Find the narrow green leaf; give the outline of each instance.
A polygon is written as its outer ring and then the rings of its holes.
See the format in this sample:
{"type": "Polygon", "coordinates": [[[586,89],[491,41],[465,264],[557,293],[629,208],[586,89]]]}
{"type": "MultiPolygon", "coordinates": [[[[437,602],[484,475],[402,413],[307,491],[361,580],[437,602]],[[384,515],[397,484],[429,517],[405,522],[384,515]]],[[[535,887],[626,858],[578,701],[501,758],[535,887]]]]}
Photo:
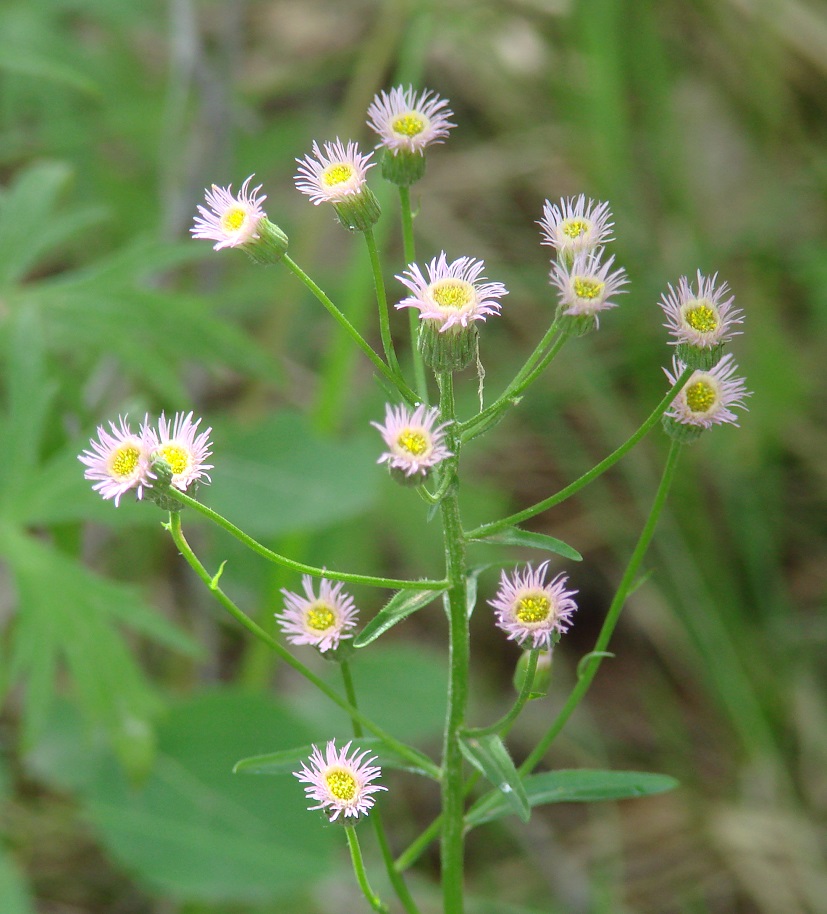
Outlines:
{"type": "Polygon", "coordinates": [[[509,812],[515,812],[523,822],[528,822],[530,815],[530,806],[523,782],[501,738],[494,733],[480,737],[463,737],[460,741],[460,748],[466,759],[484,775],[500,792],[498,799],[509,812]]]}
{"type": "MultiPolygon", "coordinates": [[[[584,770],[560,770],[528,776],[523,782],[530,806],[535,806],[563,802],[590,802],[636,798],[650,796],[676,788],[680,783],[673,778],[662,774],[626,771],[584,770]]],[[[467,827],[474,827],[505,816],[513,811],[506,799],[501,795],[488,800],[479,800],[469,811],[466,817],[467,827]]]]}
{"type": "Polygon", "coordinates": [[[415,612],[431,603],[443,591],[433,590],[426,590],[420,591],[406,590],[397,592],[370,622],[365,627],[355,639],[353,643],[356,648],[361,648],[371,643],[386,631],[415,612]]]}
{"type": "MultiPolygon", "coordinates": [[[[241,759],[233,766],[233,773],[276,775],[288,774],[298,769],[301,763],[309,758],[313,747],[308,745],[305,746],[241,759]]],[[[415,766],[409,759],[402,756],[377,737],[365,737],[354,741],[354,746],[361,750],[366,750],[377,756],[380,766],[407,771],[429,777],[427,768],[433,764],[426,756],[420,754],[423,761],[423,767],[415,766]]]]}
{"type": "Polygon", "coordinates": [[[472,542],[530,547],[544,550],[558,554],[575,561],[582,561],[582,555],[563,541],[547,535],[522,530],[516,527],[508,527],[491,535],[472,540],[472,542]]]}

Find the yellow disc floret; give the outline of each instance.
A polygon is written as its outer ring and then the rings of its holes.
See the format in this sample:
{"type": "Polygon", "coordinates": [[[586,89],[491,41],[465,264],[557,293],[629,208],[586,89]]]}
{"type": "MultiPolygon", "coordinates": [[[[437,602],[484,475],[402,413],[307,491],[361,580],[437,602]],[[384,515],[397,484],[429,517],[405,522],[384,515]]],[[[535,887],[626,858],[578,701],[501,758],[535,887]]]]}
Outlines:
{"type": "Polygon", "coordinates": [[[560,227],[563,234],[570,239],[576,239],[587,233],[590,224],[581,219],[570,219],[563,222],[560,227]]]}
{"type": "Polygon", "coordinates": [[[245,209],[237,207],[226,210],[221,217],[221,225],[224,230],[228,232],[234,232],[240,229],[243,225],[247,217],[247,213],[245,209]]]}
{"type": "Polygon", "coordinates": [[[394,119],[391,124],[392,129],[394,133],[409,137],[415,136],[421,133],[426,127],[426,121],[418,114],[414,112],[409,112],[394,119]]]}
{"type": "Polygon", "coordinates": [[[192,461],[192,456],[187,449],[177,444],[169,443],[162,446],[158,449],[158,453],[164,458],[171,468],[174,475],[179,475],[185,472],[190,468],[192,461]]]}
{"type": "Polygon", "coordinates": [[[706,413],[715,405],[717,398],[717,392],[714,386],[705,380],[698,380],[686,388],[686,403],[690,410],[695,413],[706,413]]]}
{"type": "Polygon", "coordinates": [[[515,614],[518,621],[525,624],[529,624],[543,622],[548,618],[551,606],[550,601],[543,593],[538,594],[529,594],[519,599],[515,614]]]}
{"type": "Polygon", "coordinates": [[[346,163],[337,163],[331,165],[322,172],[321,179],[326,186],[331,187],[344,183],[351,179],[354,174],[354,170],[352,166],[346,163]]]}
{"type": "Polygon", "coordinates": [[[307,626],[315,631],[320,632],[326,631],[333,627],[336,622],[336,617],[333,611],[325,603],[320,603],[309,608],[306,614],[305,619],[307,626]]]}
{"type": "Polygon", "coordinates": [[[684,317],[688,325],[694,330],[700,333],[706,333],[714,331],[719,327],[719,321],[717,311],[704,302],[699,301],[684,311],[684,317]]]}
{"type": "Polygon", "coordinates": [[[398,437],[397,442],[400,447],[408,453],[416,457],[420,457],[427,452],[429,444],[429,439],[422,431],[411,429],[405,429],[398,437]]]}
{"type": "Polygon", "coordinates": [[[474,290],[470,283],[454,279],[447,279],[434,284],[431,288],[432,298],[439,307],[458,310],[468,306],[474,299],[474,290]]]}
{"type": "Polygon", "coordinates": [[[335,768],[328,771],[325,775],[325,780],[330,793],[337,799],[344,802],[348,802],[352,800],[356,794],[358,785],[356,780],[351,773],[344,769],[340,768],[335,768]]]}
{"type": "Polygon", "coordinates": [[[572,285],[576,296],[580,299],[593,300],[600,297],[605,287],[605,283],[592,278],[584,277],[574,277],[572,281],[572,285]]]}
{"type": "Polygon", "coordinates": [[[140,450],[135,444],[128,444],[119,448],[113,452],[110,462],[110,470],[113,476],[120,478],[128,478],[135,470],[138,465],[140,457],[140,450]]]}

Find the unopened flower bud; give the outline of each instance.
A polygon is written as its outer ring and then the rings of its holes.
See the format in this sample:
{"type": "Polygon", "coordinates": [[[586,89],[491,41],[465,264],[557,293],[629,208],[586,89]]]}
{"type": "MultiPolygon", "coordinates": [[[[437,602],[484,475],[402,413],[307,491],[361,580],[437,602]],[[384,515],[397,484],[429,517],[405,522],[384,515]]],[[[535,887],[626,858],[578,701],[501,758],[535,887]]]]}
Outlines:
{"type": "MultiPolygon", "coordinates": [[[[539,650],[537,662],[530,686],[529,700],[545,697],[549,690],[552,673],[552,650],[539,650]]],[[[514,688],[520,694],[525,686],[529,667],[529,659],[532,651],[525,651],[519,659],[515,668],[513,680],[514,688]]]]}

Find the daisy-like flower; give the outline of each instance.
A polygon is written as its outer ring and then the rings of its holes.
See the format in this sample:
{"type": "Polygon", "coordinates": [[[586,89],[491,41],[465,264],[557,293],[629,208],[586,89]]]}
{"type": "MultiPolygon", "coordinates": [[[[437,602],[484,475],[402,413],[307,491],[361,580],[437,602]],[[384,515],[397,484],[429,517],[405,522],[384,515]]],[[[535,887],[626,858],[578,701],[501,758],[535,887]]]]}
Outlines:
{"type": "Polygon", "coordinates": [[[443,141],[455,124],[448,119],[454,115],[448,107],[448,102],[429,90],[422,91],[418,97],[413,87],[404,88],[400,86],[387,92],[383,91],[376,95],[368,109],[368,126],[380,136],[380,145],[394,153],[402,151],[422,155],[426,147],[443,141]]]}
{"type": "Polygon", "coordinates": [[[336,750],[335,739],[327,743],[325,755],[314,744],[308,765],[303,762],[300,770],[292,773],[305,785],[306,799],[314,801],[316,805],[307,807],[311,810],[323,809],[332,823],[342,814],[344,822],[348,817],[356,820],[368,814],[375,802],[373,794],[388,788],[371,783],[381,775],[381,767],[370,764],[376,760],[375,756],[368,757],[368,750],[361,751],[355,750],[349,759],[348,754],[352,741],[348,741],[340,750],[336,750]]]}
{"type": "Polygon", "coordinates": [[[79,459],[86,467],[84,478],[95,481],[93,487],[105,499],[113,499],[117,507],[124,492],[135,490],[138,499],[142,497],[144,487],[151,486],[152,480],[149,458],[150,450],[144,425],[139,434],[134,434],[124,417],[119,417],[117,425],[110,421],[110,432],[100,425],[97,430],[97,439],[90,440],[91,448],[79,455],[79,459]]]}
{"type": "Polygon", "coordinates": [[[453,456],[446,446],[444,429],[451,423],[436,424],[440,411],[435,407],[429,409],[422,403],[411,412],[405,405],[392,406],[388,404],[386,408],[385,424],[371,423],[380,433],[389,449],[379,457],[377,463],[387,463],[391,470],[396,472],[401,481],[409,480],[418,484],[424,481],[434,466],[447,457],[453,456]]]}
{"type": "Polygon", "coordinates": [[[562,260],[570,262],[574,255],[583,251],[590,251],[612,240],[612,215],[607,202],[595,202],[581,194],[577,198],[561,198],[559,205],[546,200],[544,206],[542,220],[538,221],[542,229],[543,244],[554,248],[562,260]]]}
{"type": "Polygon", "coordinates": [[[213,184],[210,190],[206,190],[206,199],[209,209],[199,205],[197,208],[201,216],[195,218],[193,226],[190,230],[194,238],[201,238],[215,241],[214,250],[230,247],[241,247],[258,238],[259,223],[266,215],[262,205],[267,195],[260,195],[261,185],[250,190],[250,183],[255,175],[251,175],[243,183],[238,195],[232,194],[232,185],[224,188],[213,184]]]}
{"type": "Polygon", "coordinates": [[[550,275],[551,284],[558,288],[561,311],[565,316],[594,318],[594,325],[598,325],[598,312],[618,306],[613,298],[624,291],[622,288],[628,281],[622,268],[612,271],[614,255],[602,262],[603,248],[598,248],[593,251],[582,251],[574,256],[572,263],[568,265],[557,262],[553,263],[550,275]]]}
{"type": "Polygon", "coordinates": [[[697,270],[697,284],[694,289],[686,276],[681,277],[676,291],[670,283],[659,303],[666,316],[665,324],[674,338],[669,343],[678,346],[678,357],[693,367],[710,369],[720,357],[722,344],[741,332],[734,327],[743,322],[743,311],[733,308],[734,299],[726,282],[717,283],[717,274],[706,278],[697,270]]]}
{"type": "Polygon", "coordinates": [[[504,285],[498,282],[488,282],[481,275],[484,269],[484,262],[470,257],[461,257],[449,264],[444,251],[426,266],[428,277],[427,281],[417,264],[408,264],[408,270],[395,277],[414,294],[395,304],[397,309],[409,307],[418,308],[422,321],[433,321],[442,333],[453,327],[467,327],[471,322],[485,320],[488,315],[498,315],[501,309],[500,298],[508,293],[504,285]]]}
{"type": "MultiPolygon", "coordinates": [[[[708,429],[717,424],[730,423],[738,426],[737,416],[732,408],[746,409],[744,401],[752,393],[746,390],[744,378],[734,377],[737,367],[731,354],[727,354],[710,370],[696,370],[679,393],[664,416],[668,430],[676,425],[698,430],[708,429]]],[[[672,373],[665,367],[664,371],[673,386],[687,366],[673,356],[672,373]]]]}
{"type": "Polygon", "coordinates": [[[283,589],[285,608],[281,614],[276,614],[276,619],[289,642],[295,645],[314,645],[321,653],[337,648],[341,639],[352,638],[358,613],[351,595],[342,591],[342,582],[333,583],[321,578],[318,597],[314,592],[312,576],[304,575],[302,579],[305,596],[283,589]]]}
{"type": "Polygon", "coordinates": [[[494,600],[487,601],[496,611],[497,625],[508,634],[509,640],[514,640],[522,646],[529,642],[531,647],[549,649],[568,628],[573,614],[577,607],[573,597],[577,591],[566,590],[567,578],[562,572],[546,584],[545,577],[549,562],[545,561],[535,571],[529,563],[522,573],[516,570],[511,578],[502,571],[500,585],[494,600]]]}
{"type": "Polygon", "coordinates": [[[169,484],[182,491],[186,491],[192,483],[203,480],[210,481],[209,473],[205,472],[214,466],[205,462],[211,456],[211,443],[209,439],[212,428],[197,432],[201,419],[193,420],[193,412],[186,413],[176,413],[173,420],[169,420],[162,414],[158,422],[158,430],[149,429],[148,433],[152,457],[162,457],[173,471],[169,484]]]}

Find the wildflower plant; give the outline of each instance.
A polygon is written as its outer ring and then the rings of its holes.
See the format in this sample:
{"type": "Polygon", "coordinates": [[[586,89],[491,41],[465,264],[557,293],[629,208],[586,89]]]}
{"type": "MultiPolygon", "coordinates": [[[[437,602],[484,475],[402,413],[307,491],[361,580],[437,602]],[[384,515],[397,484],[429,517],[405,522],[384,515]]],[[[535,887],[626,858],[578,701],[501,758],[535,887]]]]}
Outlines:
{"type": "MultiPolygon", "coordinates": [[[[660,300],[676,355],[665,373],[669,387],[630,437],[566,487],[516,512],[469,529],[463,518],[458,495],[465,482],[464,461],[475,440],[517,407],[525,390],[542,379],[561,347],[600,327],[599,318],[619,305],[630,279],[607,250],[615,227],[609,204],[579,195],[543,205],[542,244],[554,249],[549,269],[549,320],[521,367],[493,400],[470,416],[458,413],[455,396],[458,373],[471,362],[497,358],[487,338],[487,318],[508,314],[505,285],[484,278],[485,264],[468,251],[450,261],[445,251],[417,261],[409,187],[435,144],[444,143],[453,127],[448,103],[433,93],[399,86],[374,98],[366,119],[383,146],[383,172],[399,195],[404,263],[382,264],[371,230],[382,214],[369,183],[372,153],[362,154],[354,141],[312,144],[312,152],[299,159],[296,187],[315,204],[331,203],[345,228],[363,234],[374,278],[381,353],[372,346],[330,297],[287,253],[287,237],[266,218],[260,187],[245,179],[238,194],[212,185],[193,225],[193,236],[215,242],[216,251],[237,247],[264,263],[280,262],[307,288],[370,363],[389,398],[383,419],[376,417],[376,462],[388,466],[390,480],[417,490],[430,517],[439,517],[445,564],[411,579],[308,565],[268,548],[211,508],[198,486],[221,472],[221,455],[212,456],[210,434],[190,412],[144,421],[135,432],[125,416],[100,428],[80,458],[94,490],[116,505],[130,490],[139,500],[146,494],[169,513],[166,527],[181,555],[226,611],[350,718],[352,732],[340,749],[332,732],[324,747],[297,747],[272,756],[277,771],[291,770],[304,788],[309,808],[344,826],[356,879],[373,911],[390,911],[371,886],[357,836],[364,818],[372,821],[391,892],[408,914],[420,911],[406,874],[433,842],[439,842],[444,914],[464,912],[464,849],[467,831],[512,813],[527,822],[535,805],[579,796],[575,771],[560,779],[549,750],[596,676],[629,593],[633,590],[685,444],[717,425],[734,424],[749,394],[726,347],[744,320],[726,284],[698,273],[694,286],[683,276],[660,300]],[[582,558],[573,546],[520,526],[564,501],[611,468],[660,422],[671,439],[663,474],[646,521],[609,605],[601,610],[599,634],[567,696],[552,676],[554,652],[579,615],[576,590],[569,585],[569,564],[582,558]],[[438,603],[446,610],[448,658],[444,736],[437,758],[405,742],[361,711],[350,664],[392,627],[438,603]],[[472,658],[469,622],[480,592],[495,587],[468,564],[470,544],[548,553],[538,565],[512,555],[500,570],[499,588],[486,599],[488,624],[501,630],[503,651],[514,651],[516,697],[502,718],[472,727],[468,710],[472,658]],[[264,559],[301,577],[301,593],[285,587],[268,628],[253,620],[221,586],[221,568],[208,570],[184,533],[184,510],[201,515],[264,559]],[[384,772],[394,767],[430,781],[440,812],[405,850],[391,848],[381,813],[393,811],[396,782],[384,772]],[[557,710],[534,747],[521,759],[512,758],[507,737],[528,701],[541,700],[550,690],[557,694],[557,710]],[[301,658],[312,647],[341,670],[342,688],[335,688],[301,658]],[[360,627],[356,604],[344,584],[394,592],[378,611],[378,600],[359,600],[368,621],[360,627]],[[384,273],[399,281],[397,307],[389,310],[384,273]],[[487,784],[470,804],[467,799],[482,779],[487,784]],[[397,344],[409,353],[400,361],[397,344]]],[[[604,796],[640,796],[670,788],[676,783],[663,775],[614,773],[604,796]]],[[[610,773],[589,772],[589,796],[600,799],[599,786],[610,773]]],[[[656,304],[635,319],[657,321],[656,304]]]]}

